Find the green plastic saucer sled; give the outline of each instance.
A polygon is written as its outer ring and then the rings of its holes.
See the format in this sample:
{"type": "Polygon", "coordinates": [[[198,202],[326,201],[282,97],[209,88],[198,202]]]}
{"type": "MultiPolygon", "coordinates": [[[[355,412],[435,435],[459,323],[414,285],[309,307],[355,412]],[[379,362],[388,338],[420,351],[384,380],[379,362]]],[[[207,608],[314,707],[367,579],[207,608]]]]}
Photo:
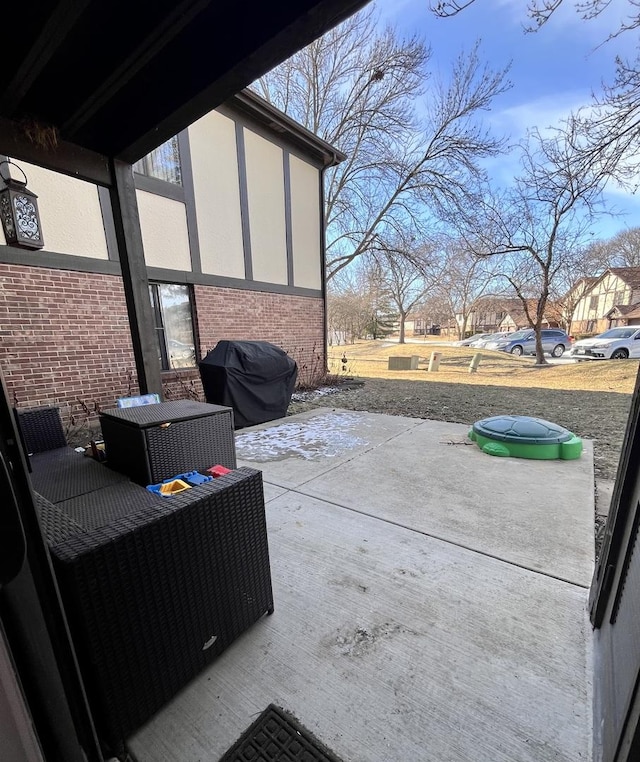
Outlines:
{"type": "Polygon", "coordinates": [[[484,419],[474,423],[468,435],[471,440],[475,441],[483,452],[496,456],[546,460],[557,459],[570,460],[579,458],[582,451],[582,440],[566,429],[558,425],[542,419],[526,416],[501,415],[484,419]]]}

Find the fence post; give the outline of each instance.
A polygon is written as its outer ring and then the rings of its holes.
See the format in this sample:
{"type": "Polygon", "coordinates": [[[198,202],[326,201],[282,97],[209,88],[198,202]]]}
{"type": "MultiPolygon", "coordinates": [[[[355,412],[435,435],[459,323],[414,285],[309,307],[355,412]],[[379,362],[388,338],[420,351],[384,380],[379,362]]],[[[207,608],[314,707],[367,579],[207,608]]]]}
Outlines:
{"type": "Polygon", "coordinates": [[[473,373],[476,372],[481,360],[482,355],[480,353],[476,353],[473,357],[470,364],[469,369],[469,373],[473,373]]]}

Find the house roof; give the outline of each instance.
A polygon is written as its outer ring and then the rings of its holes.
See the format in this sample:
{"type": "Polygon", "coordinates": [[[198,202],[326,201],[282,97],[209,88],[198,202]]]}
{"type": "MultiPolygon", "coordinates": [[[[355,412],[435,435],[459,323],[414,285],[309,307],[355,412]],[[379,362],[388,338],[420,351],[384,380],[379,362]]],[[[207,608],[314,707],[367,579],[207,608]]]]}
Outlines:
{"type": "Polygon", "coordinates": [[[633,307],[625,316],[628,319],[636,319],[640,318],[640,303],[636,303],[633,307]]]}
{"type": "Polygon", "coordinates": [[[236,110],[240,110],[269,129],[280,134],[285,134],[289,140],[305,152],[316,156],[323,164],[330,166],[345,160],[347,156],[342,152],[316,135],[281,111],[250,89],[246,89],[234,95],[227,103],[236,110]]]}
{"type": "Polygon", "coordinates": [[[585,276],[580,278],[569,288],[565,297],[570,296],[574,292],[578,291],[582,286],[581,294],[584,295],[599,281],[602,276],[598,275],[599,276],[585,276]]]}
{"type": "Polygon", "coordinates": [[[640,301],[630,305],[615,305],[606,313],[605,317],[610,317],[614,312],[623,317],[640,317],[640,301]],[[639,314],[631,314],[636,312],[639,314]]]}
{"type": "MultiPolygon", "coordinates": [[[[560,322],[562,318],[562,308],[556,303],[548,300],[543,317],[543,322],[560,322]]],[[[508,309],[506,317],[510,318],[515,325],[528,325],[529,322],[520,300],[517,300],[520,306],[520,309],[508,309]]],[[[532,315],[535,311],[537,306],[537,299],[528,300],[528,305],[532,315]]]]}
{"type": "Polygon", "coordinates": [[[604,273],[602,277],[608,273],[612,273],[621,279],[630,286],[633,290],[640,289],[640,267],[623,267],[621,268],[610,268],[604,273]]]}
{"type": "Polygon", "coordinates": [[[3,61],[0,71],[0,132],[11,135],[22,129],[37,143],[62,141],[74,145],[79,152],[86,151],[132,163],[253,82],[258,77],[365,5],[367,0],[298,0],[294,3],[265,3],[261,0],[238,2],[204,0],[56,0],[50,3],[30,3],[28,23],[22,7],[12,2],[3,11],[3,61]]]}
{"type": "Polygon", "coordinates": [[[515,326],[528,325],[528,320],[525,313],[522,311],[518,311],[510,310],[500,322],[501,324],[507,321],[507,317],[515,326]]]}

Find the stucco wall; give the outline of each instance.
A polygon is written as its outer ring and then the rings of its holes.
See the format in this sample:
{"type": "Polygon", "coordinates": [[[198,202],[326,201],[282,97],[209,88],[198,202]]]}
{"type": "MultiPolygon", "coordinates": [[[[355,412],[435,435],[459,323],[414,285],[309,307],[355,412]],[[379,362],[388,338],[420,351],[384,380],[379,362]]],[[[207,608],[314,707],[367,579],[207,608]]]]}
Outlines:
{"type": "Polygon", "coordinates": [[[322,284],[321,275],[321,237],[322,233],[320,223],[320,181],[319,170],[291,154],[290,159],[291,201],[294,285],[300,287],[320,289],[322,284]]]}
{"type": "MultiPolygon", "coordinates": [[[[21,161],[15,161],[23,169],[28,179],[28,188],[37,194],[45,248],[49,251],[108,260],[106,240],[97,187],[92,184],[21,161]]],[[[0,226],[0,244],[7,244],[2,230],[0,226]]]]}
{"type": "Polygon", "coordinates": [[[241,279],[245,277],[245,270],[240,199],[235,121],[217,112],[213,111],[189,127],[189,133],[202,272],[241,279]]]}
{"type": "Polygon", "coordinates": [[[582,323],[591,320],[602,320],[608,311],[612,309],[616,304],[630,304],[632,295],[630,287],[615,274],[607,274],[602,280],[595,284],[593,288],[580,299],[574,310],[573,317],[573,322],[582,323]],[[598,297],[597,307],[591,309],[591,297],[598,297]]]}
{"type": "Polygon", "coordinates": [[[245,127],[244,131],[249,218],[253,272],[253,280],[279,284],[288,284],[287,264],[285,213],[283,153],[281,148],[245,127]]]}
{"type": "Polygon", "coordinates": [[[192,267],[185,207],[184,203],[150,193],[138,190],[136,193],[138,204],[144,251],[145,261],[148,266],[162,267],[170,269],[190,271],[192,267]]]}

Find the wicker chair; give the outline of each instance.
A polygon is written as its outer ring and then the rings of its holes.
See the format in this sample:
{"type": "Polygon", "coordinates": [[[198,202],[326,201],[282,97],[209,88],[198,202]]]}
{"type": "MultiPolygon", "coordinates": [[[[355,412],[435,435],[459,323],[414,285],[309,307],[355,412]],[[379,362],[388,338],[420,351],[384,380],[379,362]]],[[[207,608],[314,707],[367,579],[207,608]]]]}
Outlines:
{"type": "Polygon", "coordinates": [[[52,502],[57,503],[117,484],[128,482],[128,477],[102,465],[92,459],[79,454],[67,445],[58,407],[44,407],[28,409],[15,409],[15,414],[24,449],[30,455],[28,460],[33,489],[52,502]]]}
{"type": "MultiPolygon", "coordinates": [[[[242,467],[226,475],[169,498],[160,497],[125,479],[53,502],[36,492],[36,500],[99,736],[113,752],[122,751],[125,739],[260,617],[273,611],[273,603],[261,472],[242,467]]],[[[68,449],[83,469],[83,460],[108,473],[109,469],[68,449]]],[[[35,455],[34,480],[40,470],[35,455]]]]}

